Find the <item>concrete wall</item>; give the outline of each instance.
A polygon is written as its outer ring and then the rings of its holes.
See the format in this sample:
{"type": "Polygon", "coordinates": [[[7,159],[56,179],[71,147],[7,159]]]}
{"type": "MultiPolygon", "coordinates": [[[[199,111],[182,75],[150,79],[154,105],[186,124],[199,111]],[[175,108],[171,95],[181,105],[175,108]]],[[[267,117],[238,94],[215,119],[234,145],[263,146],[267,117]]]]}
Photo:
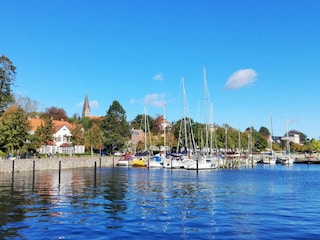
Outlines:
{"type": "Polygon", "coordinates": [[[115,166],[118,161],[118,158],[105,156],[101,157],[80,157],[74,156],[76,157],[54,158],[45,158],[37,159],[39,158],[29,159],[3,160],[0,160],[0,172],[10,172],[14,171],[15,172],[39,170],[59,169],[59,165],[61,164],[61,169],[90,167],[94,167],[96,162],[96,167],[111,167],[115,166]]]}

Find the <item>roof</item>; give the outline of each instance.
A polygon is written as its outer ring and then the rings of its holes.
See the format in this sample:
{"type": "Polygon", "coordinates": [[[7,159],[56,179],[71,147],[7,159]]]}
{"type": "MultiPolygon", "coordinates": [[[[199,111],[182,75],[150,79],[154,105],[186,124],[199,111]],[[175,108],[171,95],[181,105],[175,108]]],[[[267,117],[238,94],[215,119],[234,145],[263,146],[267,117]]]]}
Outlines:
{"type": "Polygon", "coordinates": [[[54,127],[54,131],[56,132],[60,130],[63,126],[65,126],[70,130],[74,129],[73,128],[73,125],[68,122],[63,120],[59,121],[57,120],[53,120],[54,127]]]}
{"type": "MultiPolygon", "coordinates": [[[[56,132],[60,130],[63,126],[65,126],[70,130],[74,129],[73,128],[73,125],[70,123],[66,121],[62,120],[53,120],[54,130],[56,132]]],[[[39,118],[30,118],[29,121],[31,128],[32,131],[36,131],[40,126],[44,125],[44,120],[39,118]]]]}

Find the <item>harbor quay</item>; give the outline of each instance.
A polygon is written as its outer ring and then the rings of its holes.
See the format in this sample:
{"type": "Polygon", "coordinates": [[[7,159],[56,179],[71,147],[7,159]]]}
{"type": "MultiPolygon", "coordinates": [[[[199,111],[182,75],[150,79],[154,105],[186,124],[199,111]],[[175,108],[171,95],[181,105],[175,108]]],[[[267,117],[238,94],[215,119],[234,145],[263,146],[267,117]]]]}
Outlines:
{"type": "MultiPolygon", "coordinates": [[[[9,173],[30,171],[53,170],[57,169],[61,170],[63,169],[82,168],[115,167],[119,161],[119,156],[66,156],[64,157],[58,157],[38,158],[16,159],[0,159],[0,173],[9,173]]],[[[294,154],[293,157],[295,159],[294,163],[316,164],[320,164],[320,157],[307,157],[302,154],[294,154]]],[[[238,159],[231,160],[229,158],[224,165],[219,166],[219,168],[236,168],[244,164],[238,159]]],[[[260,155],[254,155],[254,162],[256,163],[262,159],[260,155]]]]}
{"type": "Polygon", "coordinates": [[[118,160],[118,157],[104,156],[69,156],[67,157],[40,158],[16,159],[11,160],[9,159],[4,159],[0,160],[0,172],[12,172],[33,171],[43,170],[66,169],[76,168],[97,167],[111,167],[115,166],[118,160]]]}

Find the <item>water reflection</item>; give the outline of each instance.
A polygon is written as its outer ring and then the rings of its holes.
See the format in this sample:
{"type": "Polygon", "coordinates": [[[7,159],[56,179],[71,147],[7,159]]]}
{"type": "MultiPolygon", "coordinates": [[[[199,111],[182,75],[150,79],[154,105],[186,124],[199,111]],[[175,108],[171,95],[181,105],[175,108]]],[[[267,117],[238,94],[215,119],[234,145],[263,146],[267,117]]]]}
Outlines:
{"type": "Polygon", "coordinates": [[[320,206],[319,191],[317,187],[319,180],[319,168],[299,166],[288,169],[281,166],[266,167],[261,166],[254,169],[234,170],[204,171],[198,174],[194,171],[138,168],[98,168],[96,173],[93,169],[62,170],[60,178],[58,171],[18,172],[13,175],[0,173],[0,238],[42,238],[43,232],[51,239],[64,238],[98,238],[105,239],[106,235],[110,239],[128,238],[139,239],[176,238],[181,239],[208,239],[232,237],[256,239],[262,236],[279,237],[291,236],[296,234],[302,238],[309,238],[316,234],[316,230],[307,229],[303,226],[313,227],[319,225],[317,210],[320,206]]]}

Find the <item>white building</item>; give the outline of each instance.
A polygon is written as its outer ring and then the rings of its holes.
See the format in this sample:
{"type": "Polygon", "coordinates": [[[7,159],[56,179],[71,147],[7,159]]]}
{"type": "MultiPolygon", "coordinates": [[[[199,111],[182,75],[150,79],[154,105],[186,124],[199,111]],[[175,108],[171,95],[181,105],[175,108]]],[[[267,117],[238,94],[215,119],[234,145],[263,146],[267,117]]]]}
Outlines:
{"type": "MultiPolygon", "coordinates": [[[[53,138],[53,142],[45,146],[40,146],[42,147],[38,150],[42,154],[57,154],[55,153],[64,154],[70,154],[70,155],[78,153],[84,153],[85,151],[85,147],[83,146],[72,146],[71,141],[72,134],[71,133],[72,128],[73,130],[73,125],[66,121],[62,120],[61,121],[53,120],[54,129],[53,138]]],[[[29,121],[31,128],[30,134],[34,134],[38,127],[43,126],[45,121],[39,118],[30,118],[29,121]]]]}

